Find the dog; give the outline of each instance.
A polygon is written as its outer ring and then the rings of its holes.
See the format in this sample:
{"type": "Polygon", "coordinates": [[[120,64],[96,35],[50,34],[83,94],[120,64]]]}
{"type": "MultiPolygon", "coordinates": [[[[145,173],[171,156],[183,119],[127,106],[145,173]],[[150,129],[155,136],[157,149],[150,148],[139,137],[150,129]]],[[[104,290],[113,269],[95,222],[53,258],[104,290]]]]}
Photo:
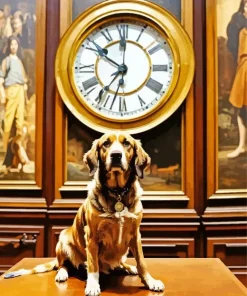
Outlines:
{"type": "Polygon", "coordinates": [[[84,162],[88,166],[90,173],[94,177],[89,185],[87,198],[79,209],[71,227],[62,231],[59,236],[59,240],[56,246],[56,259],[51,262],[37,266],[30,270],[20,270],[19,274],[33,274],[58,269],[55,279],[58,283],[68,280],[68,271],[64,264],[65,260],[69,260],[75,268],[79,268],[80,265],[86,265],[87,273],[87,278],[85,294],[91,296],[100,295],[99,272],[106,273],[117,268],[121,268],[130,274],[138,274],[146,287],[153,291],[164,291],[164,284],[159,280],[154,279],[148,272],[145,262],[141,244],[140,225],[142,219],[143,211],[142,205],[140,199],[143,191],[137,178],[143,178],[144,169],[150,165],[150,158],[141,146],[141,142],[128,134],[120,132],[106,134],[94,141],[90,150],[84,154],[84,162]],[[137,261],[137,267],[129,265],[125,263],[129,248],[137,261]]]}

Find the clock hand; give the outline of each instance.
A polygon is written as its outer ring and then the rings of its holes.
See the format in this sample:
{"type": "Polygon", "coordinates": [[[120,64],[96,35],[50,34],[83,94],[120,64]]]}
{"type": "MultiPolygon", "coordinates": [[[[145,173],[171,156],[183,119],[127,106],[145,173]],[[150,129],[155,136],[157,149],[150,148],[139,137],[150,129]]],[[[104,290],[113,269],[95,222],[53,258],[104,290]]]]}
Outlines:
{"type": "Polygon", "coordinates": [[[117,27],[120,37],[120,46],[124,47],[125,49],[126,45],[125,32],[125,25],[120,25],[120,29],[118,25],[117,27]],[[121,26],[123,29],[123,36],[121,33],[121,26]]]}
{"type": "Polygon", "coordinates": [[[119,80],[118,86],[113,98],[113,100],[110,108],[111,110],[116,99],[118,93],[119,87],[123,85],[124,84],[123,73],[122,74],[122,78],[120,79],[119,80]]]}
{"type": "Polygon", "coordinates": [[[90,40],[95,46],[99,55],[102,57],[104,57],[112,63],[116,65],[117,66],[118,66],[120,65],[113,60],[107,56],[108,52],[109,51],[105,48],[100,47],[94,40],[92,41],[90,40]]]}
{"type": "Polygon", "coordinates": [[[100,47],[94,40],[92,41],[90,40],[95,46],[100,56],[104,56],[108,54],[108,50],[105,48],[100,47]]]}
{"type": "Polygon", "coordinates": [[[123,85],[124,84],[123,73],[122,76],[119,80],[118,86],[116,91],[114,95],[114,99],[113,99],[114,101],[118,93],[119,87],[123,85]]]}
{"type": "Polygon", "coordinates": [[[117,77],[121,72],[119,69],[118,71],[112,74],[111,76],[115,75],[109,84],[100,90],[98,97],[99,97],[99,102],[100,102],[104,93],[104,91],[109,91],[109,89],[111,85],[115,80],[117,77]]]}
{"type": "MultiPolygon", "coordinates": [[[[125,65],[125,58],[126,46],[126,42],[125,42],[123,54],[123,65],[125,65]]],[[[120,43],[121,45],[121,42],[120,43]]]]}

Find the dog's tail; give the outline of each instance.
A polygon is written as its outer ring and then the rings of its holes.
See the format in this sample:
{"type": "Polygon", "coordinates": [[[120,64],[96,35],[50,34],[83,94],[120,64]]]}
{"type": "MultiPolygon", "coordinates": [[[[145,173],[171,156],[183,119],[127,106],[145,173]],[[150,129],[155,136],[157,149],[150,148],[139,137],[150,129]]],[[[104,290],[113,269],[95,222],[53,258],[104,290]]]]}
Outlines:
{"type": "Polygon", "coordinates": [[[53,259],[55,260],[48,262],[44,264],[37,265],[37,266],[31,269],[22,269],[12,272],[8,273],[4,275],[4,279],[5,277],[6,279],[15,277],[25,275],[35,274],[47,272],[52,270],[58,267],[58,264],[57,259],[53,259]]]}

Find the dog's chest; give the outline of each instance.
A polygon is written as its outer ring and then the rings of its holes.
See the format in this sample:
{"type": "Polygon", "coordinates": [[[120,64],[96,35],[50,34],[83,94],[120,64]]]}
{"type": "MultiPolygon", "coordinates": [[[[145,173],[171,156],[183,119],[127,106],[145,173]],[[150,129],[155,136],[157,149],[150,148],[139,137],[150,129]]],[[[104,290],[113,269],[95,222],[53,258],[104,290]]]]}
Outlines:
{"type": "Polygon", "coordinates": [[[115,217],[113,214],[113,217],[105,218],[102,219],[99,224],[97,230],[97,236],[100,243],[101,243],[108,248],[124,248],[128,245],[130,240],[133,235],[134,231],[134,219],[129,217],[115,217]]]}

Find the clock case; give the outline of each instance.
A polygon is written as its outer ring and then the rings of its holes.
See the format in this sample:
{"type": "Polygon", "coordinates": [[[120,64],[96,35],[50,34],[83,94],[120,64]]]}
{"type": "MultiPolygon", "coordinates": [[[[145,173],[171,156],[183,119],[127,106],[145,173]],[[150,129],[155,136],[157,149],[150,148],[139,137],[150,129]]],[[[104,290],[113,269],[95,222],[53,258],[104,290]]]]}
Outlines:
{"type": "Polygon", "coordinates": [[[194,57],[192,44],[188,35],[181,25],[173,15],[160,6],[151,2],[142,0],[134,2],[129,0],[114,1],[110,0],[98,4],[88,9],[83,13],[77,17],[64,34],[61,40],[57,51],[55,67],[55,73],[57,86],[62,99],[73,115],[83,123],[93,129],[103,133],[112,130],[125,130],[132,134],[143,132],[156,126],[171,116],[179,107],[186,97],[191,86],[194,74],[194,57]],[[163,96],[159,104],[148,112],[141,116],[133,119],[119,119],[108,117],[95,111],[89,107],[86,101],[78,91],[74,82],[73,67],[76,54],[78,48],[86,37],[97,28],[111,21],[121,20],[126,19],[139,21],[143,21],[158,30],[167,40],[172,50],[174,62],[174,73],[172,81],[168,90],[163,96]]]}

